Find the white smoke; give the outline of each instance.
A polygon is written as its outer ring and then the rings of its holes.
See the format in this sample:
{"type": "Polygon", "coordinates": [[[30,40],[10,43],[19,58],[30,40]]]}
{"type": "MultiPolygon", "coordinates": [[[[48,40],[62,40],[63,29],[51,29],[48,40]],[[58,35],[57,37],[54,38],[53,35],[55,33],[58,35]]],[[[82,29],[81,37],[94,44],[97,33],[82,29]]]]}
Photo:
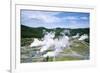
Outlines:
{"type": "Polygon", "coordinates": [[[34,38],[34,42],[31,43],[30,47],[35,47],[43,45],[42,41],[41,41],[36,38],[34,38]]]}
{"type": "Polygon", "coordinates": [[[48,57],[46,56],[53,57],[54,57],[58,55],[58,53],[54,51],[50,51],[52,52],[47,52],[47,53],[42,56],[44,57],[48,57]]]}
{"type": "Polygon", "coordinates": [[[78,33],[74,36],[71,37],[74,38],[74,39],[79,37],[79,33],[78,33]]]}
{"type": "Polygon", "coordinates": [[[44,36],[42,40],[44,40],[41,42],[45,45],[43,47],[42,45],[40,52],[46,51],[47,50],[54,45],[54,39],[53,38],[55,37],[55,33],[53,32],[48,33],[48,31],[44,36]]]}
{"type": "Polygon", "coordinates": [[[44,52],[48,50],[54,50],[50,52],[47,52],[44,56],[44,57],[47,56],[55,56],[64,49],[68,47],[69,45],[69,37],[65,35],[61,36],[60,36],[57,38],[55,38],[55,32],[46,32],[46,33],[42,39],[40,40],[39,40],[35,38],[33,42],[31,43],[30,47],[42,46],[41,47],[40,52],[44,52]]]}
{"type": "Polygon", "coordinates": [[[69,44],[69,37],[67,36],[63,36],[61,37],[57,38],[59,39],[55,39],[55,47],[56,51],[60,51],[59,52],[63,50],[64,48],[68,48],[69,44]]]}
{"type": "Polygon", "coordinates": [[[83,36],[82,34],[78,40],[83,40],[88,39],[88,35],[87,34],[83,34],[83,36]]]}
{"type": "Polygon", "coordinates": [[[62,30],[64,31],[59,34],[65,35],[66,34],[70,35],[70,31],[68,30],[62,30]]]}
{"type": "MultiPolygon", "coordinates": [[[[30,45],[30,47],[35,47],[36,49],[40,49],[36,52],[38,52],[37,54],[38,56],[38,53],[43,57],[53,57],[53,58],[55,62],[55,57],[58,56],[62,55],[63,56],[73,56],[76,57],[74,56],[78,57],[83,58],[83,56],[74,51],[71,50],[69,46],[71,45],[70,39],[71,40],[67,35],[66,37],[66,33],[69,34],[70,34],[69,31],[66,30],[66,31],[61,32],[61,35],[56,37],[55,34],[55,32],[46,32],[45,29],[43,35],[44,33],[44,37],[40,39],[34,38],[34,40],[30,45]],[[70,53],[62,54],[60,53],[63,52],[64,49],[70,49],[70,53]]],[[[80,37],[78,32],[75,36],[72,36],[73,40],[74,39],[78,38],[78,40],[83,40],[88,39],[88,35],[86,34],[81,35],[80,37]]],[[[78,44],[75,46],[80,46],[78,44]]]]}

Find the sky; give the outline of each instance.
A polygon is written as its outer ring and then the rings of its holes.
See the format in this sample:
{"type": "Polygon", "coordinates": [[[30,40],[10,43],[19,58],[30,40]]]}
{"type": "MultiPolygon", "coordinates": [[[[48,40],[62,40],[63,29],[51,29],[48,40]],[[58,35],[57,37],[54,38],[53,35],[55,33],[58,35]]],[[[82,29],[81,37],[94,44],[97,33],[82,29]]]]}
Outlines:
{"type": "Polygon", "coordinates": [[[69,12],[55,11],[41,11],[37,10],[39,11],[31,10],[26,10],[22,9],[20,15],[21,15],[20,20],[21,20],[21,24],[24,25],[31,27],[38,27],[53,28],[59,28],[57,27],[62,28],[88,28],[89,26],[89,20],[90,14],[89,13],[75,12],[69,12]]]}

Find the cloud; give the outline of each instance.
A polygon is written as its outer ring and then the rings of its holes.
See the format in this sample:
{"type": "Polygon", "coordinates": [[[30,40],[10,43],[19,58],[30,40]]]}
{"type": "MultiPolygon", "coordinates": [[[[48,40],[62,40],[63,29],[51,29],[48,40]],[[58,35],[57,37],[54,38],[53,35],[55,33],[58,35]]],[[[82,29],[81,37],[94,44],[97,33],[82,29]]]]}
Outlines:
{"type": "MultiPolygon", "coordinates": [[[[79,14],[81,13],[78,14],[77,12],[77,14],[73,12],[73,15],[68,15],[66,11],[66,13],[64,12],[55,12],[41,11],[27,10],[22,10],[21,13],[21,24],[22,24],[33,27],[40,27],[38,26],[43,27],[51,28],[55,27],[53,28],[60,27],[65,28],[70,27],[77,24],[81,27],[85,26],[82,24],[87,23],[89,22],[88,18],[89,20],[89,18],[85,13],[83,17],[82,14],[84,13],[79,14]],[[83,26],[80,26],[81,25],[83,26]]],[[[87,26],[88,24],[85,25],[87,26]]]]}
{"type": "Polygon", "coordinates": [[[78,17],[72,16],[67,16],[63,19],[70,20],[75,20],[80,19],[78,17]]]}
{"type": "Polygon", "coordinates": [[[29,17],[28,15],[29,19],[33,19],[31,18],[43,21],[45,23],[51,23],[60,22],[62,20],[58,17],[56,16],[54,16],[60,12],[51,13],[49,12],[42,12],[40,11],[36,12],[38,11],[34,12],[34,10],[32,14],[30,14],[30,15],[29,17]]]}
{"type": "Polygon", "coordinates": [[[79,19],[88,20],[88,17],[83,16],[85,17],[79,17],[81,18],[79,19]]]}

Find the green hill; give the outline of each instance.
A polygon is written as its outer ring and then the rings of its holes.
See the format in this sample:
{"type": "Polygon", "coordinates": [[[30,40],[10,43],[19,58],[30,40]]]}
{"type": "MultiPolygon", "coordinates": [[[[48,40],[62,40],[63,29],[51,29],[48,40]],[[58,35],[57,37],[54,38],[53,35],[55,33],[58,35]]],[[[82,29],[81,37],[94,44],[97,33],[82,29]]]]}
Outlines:
{"type": "Polygon", "coordinates": [[[43,31],[44,33],[44,29],[47,33],[48,32],[54,31],[56,36],[61,35],[61,31],[62,32],[65,30],[69,30],[70,34],[68,35],[67,33],[65,34],[69,36],[73,36],[77,34],[78,32],[80,35],[87,34],[89,35],[89,28],[80,28],[76,29],[64,28],[58,28],[48,29],[43,27],[39,27],[35,28],[26,26],[25,25],[21,25],[21,37],[24,38],[42,38],[44,35],[43,31]]]}

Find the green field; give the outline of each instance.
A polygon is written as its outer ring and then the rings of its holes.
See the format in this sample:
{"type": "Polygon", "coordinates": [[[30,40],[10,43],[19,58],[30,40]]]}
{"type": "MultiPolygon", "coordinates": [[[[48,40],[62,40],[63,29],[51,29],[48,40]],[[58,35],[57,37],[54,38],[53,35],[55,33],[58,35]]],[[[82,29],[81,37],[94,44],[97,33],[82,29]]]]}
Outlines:
{"type": "Polygon", "coordinates": [[[72,36],[76,35],[77,33],[81,34],[78,36],[84,35],[82,34],[87,34],[89,37],[89,28],[79,28],[75,29],[65,28],[58,28],[50,29],[42,27],[39,27],[35,28],[22,25],[21,26],[21,49],[20,47],[21,51],[20,54],[21,58],[21,60],[20,58],[21,63],[25,63],[38,62],[45,62],[60,61],[71,61],[75,60],[73,61],[77,60],[75,61],[80,60],[89,60],[90,54],[90,46],[89,48],[90,44],[89,46],[90,40],[89,41],[90,37],[88,39],[80,41],[79,39],[78,41],[78,38],[73,39],[72,36]],[[67,34],[69,33],[64,34],[69,37],[70,41],[69,39],[70,44],[69,47],[64,48],[62,52],[59,53],[59,56],[55,57],[43,57],[42,55],[52,50],[47,50],[47,51],[41,54],[42,53],[37,54],[37,52],[39,52],[41,48],[39,47],[34,47],[32,48],[28,46],[34,41],[34,38],[38,38],[39,40],[43,38],[45,34],[44,33],[44,29],[47,32],[55,32],[55,36],[54,39],[60,37],[58,36],[62,36],[63,35],[59,34],[65,30],[67,30],[71,33],[67,34]]]}
{"type": "MultiPolygon", "coordinates": [[[[61,52],[59,56],[55,57],[56,58],[49,57],[47,61],[46,58],[42,57],[40,56],[42,55],[36,55],[36,51],[40,51],[36,49],[38,48],[30,48],[28,45],[21,47],[21,63],[37,62],[45,62],[60,61],[66,61],[81,60],[88,60],[89,58],[89,44],[88,43],[84,41],[80,41],[76,39],[71,39],[70,41],[71,43],[69,48],[66,48],[61,52]]],[[[28,44],[32,42],[32,38],[25,38],[23,40],[25,41],[30,40],[26,43],[28,44]]]]}

